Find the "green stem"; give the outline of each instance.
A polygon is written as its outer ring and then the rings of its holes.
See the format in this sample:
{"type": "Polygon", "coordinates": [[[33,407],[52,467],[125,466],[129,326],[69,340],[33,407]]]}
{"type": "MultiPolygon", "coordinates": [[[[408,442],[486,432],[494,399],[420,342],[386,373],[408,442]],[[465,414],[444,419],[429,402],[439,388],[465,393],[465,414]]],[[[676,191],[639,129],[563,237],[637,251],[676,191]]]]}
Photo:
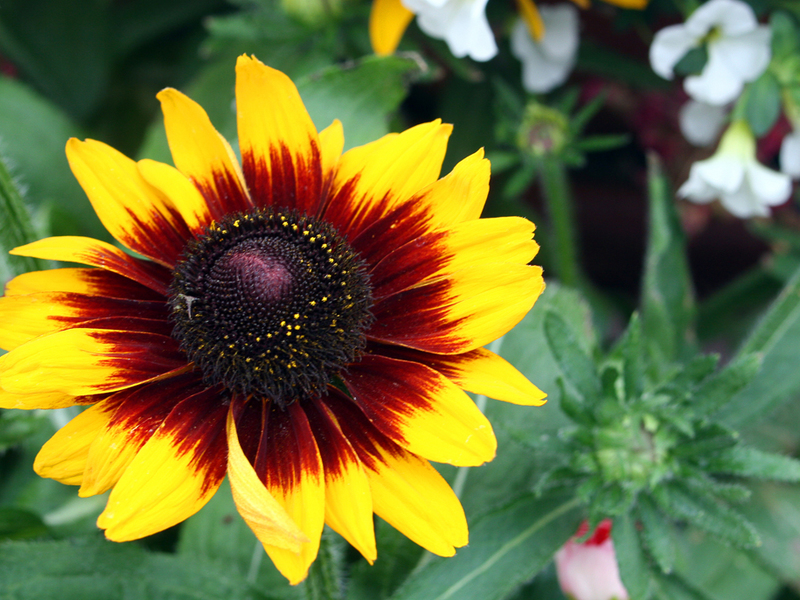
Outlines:
{"type": "Polygon", "coordinates": [[[557,275],[563,284],[574,287],[578,287],[584,282],[578,261],[579,252],[575,224],[574,210],[565,165],[556,157],[547,157],[541,160],[539,170],[542,190],[550,218],[555,246],[555,262],[557,269],[557,275]]]}
{"type": "Polygon", "coordinates": [[[343,599],[341,569],[341,553],[332,539],[329,531],[325,531],[322,536],[318,556],[310,567],[308,576],[304,584],[305,596],[307,600],[339,600],[343,599]]]}
{"type": "Polygon", "coordinates": [[[29,213],[6,165],[4,157],[0,154],[0,253],[0,285],[13,276],[24,272],[43,268],[43,263],[37,259],[5,254],[13,248],[34,241],[36,237],[29,213]]]}

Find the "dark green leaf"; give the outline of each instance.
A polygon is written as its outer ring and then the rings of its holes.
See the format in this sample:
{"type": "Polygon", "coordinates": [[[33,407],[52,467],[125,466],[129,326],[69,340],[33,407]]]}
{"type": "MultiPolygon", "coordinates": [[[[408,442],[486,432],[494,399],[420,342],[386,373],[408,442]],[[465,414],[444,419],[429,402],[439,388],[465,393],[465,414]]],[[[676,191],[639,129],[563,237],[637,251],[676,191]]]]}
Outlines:
{"type": "Polygon", "coordinates": [[[674,73],[679,76],[683,76],[699,74],[703,69],[708,60],[708,54],[705,44],[691,49],[677,62],[673,68],[674,73]]]}
{"type": "Polygon", "coordinates": [[[317,557],[310,567],[308,576],[304,583],[306,600],[341,600],[344,596],[344,540],[332,531],[327,528],[323,533],[317,557]]]}
{"type": "Polygon", "coordinates": [[[642,600],[646,600],[650,594],[650,571],[642,548],[634,519],[628,514],[614,518],[611,532],[615,551],[619,566],[620,577],[630,597],[642,600]]]}
{"type": "Polygon", "coordinates": [[[102,540],[98,537],[59,541],[35,542],[6,542],[0,545],[0,579],[4,593],[16,600],[105,600],[112,598],[124,598],[128,600],[201,600],[217,598],[262,599],[269,597],[249,587],[245,581],[203,560],[147,551],[134,544],[118,544],[102,540]]]}
{"type": "Polygon", "coordinates": [[[777,10],[770,15],[770,27],[772,34],[772,55],[775,60],[782,61],[792,56],[798,47],[798,31],[794,21],[787,13],[777,10]]]}
{"type": "Polygon", "coordinates": [[[642,328],[643,337],[648,343],[647,349],[656,376],[663,372],[664,367],[680,358],[693,339],[694,299],[686,256],[686,244],[668,181],[655,154],[651,153],[648,157],[649,211],[648,240],[641,298],[642,328]]]}
{"type": "Polygon", "coordinates": [[[45,420],[42,416],[31,411],[13,410],[6,410],[0,409],[0,454],[29,437],[34,433],[40,430],[45,420]]]}
{"type": "Polygon", "coordinates": [[[663,573],[671,573],[675,562],[676,551],[671,524],[657,508],[652,501],[649,496],[642,494],[638,500],[638,516],[642,526],[641,536],[655,562],[663,573]]]}
{"type": "Polygon", "coordinates": [[[35,237],[29,214],[15,183],[12,179],[2,155],[0,153],[0,284],[4,284],[14,276],[27,271],[41,268],[41,262],[36,259],[7,254],[10,249],[33,241],[35,237]]]}
{"type": "Polygon", "coordinates": [[[791,457],[764,452],[757,449],[741,446],[734,446],[713,455],[705,464],[705,468],[710,472],[714,472],[753,478],[779,481],[794,482],[800,481],[800,461],[791,457]]]}
{"type": "Polygon", "coordinates": [[[661,600],[711,600],[709,596],[702,592],[694,588],[678,577],[655,574],[654,580],[655,593],[655,597],[661,600]]]}
{"type": "Polygon", "coordinates": [[[566,379],[582,397],[584,402],[591,404],[599,401],[602,389],[593,360],[584,351],[572,330],[558,313],[553,310],[548,310],[545,314],[545,332],[550,349],[566,379]]]}
{"type": "Polygon", "coordinates": [[[759,545],[760,539],[754,528],[740,513],[677,482],[672,482],[654,489],[653,496],[660,508],[669,514],[674,518],[684,520],[699,528],[731,542],[735,545],[742,548],[751,548],[759,545]]]}
{"type": "Polygon", "coordinates": [[[766,70],[757,80],[747,86],[745,101],[745,115],[750,126],[756,137],[760,137],[769,132],[780,115],[781,109],[781,88],[775,77],[770,70],[766,70]]]}
{"type": "Polygon", "coordinates": [[[459,549],[455,558],[436,559],[423,568],[413,573],[393,596],[391,600],[498,600],[505,597],[514,589],[534,576],[577,529],[580,519],[578,502],[562,496],[537,498],[526,496],[500,510],[489,514],[471,525],[469,546],[459,549]]]}
{"type": "Polygon", "coordinates": [[[582,152],[594,152],[612,150],[626,145],[631,142],[631,136],[627,134],[610,134],[606,135],[596,135],[584,137],[575,143],[575,148],[582,152]]]}
{"type": "Polygon", "coordinates": [[[557,381],[560,394],[560,398],[559,405],[563,412],[573,421],[581,425],[590,427],[595,424],[593,414],[584,404],[581,399],[575,397],[571,391],[565,388],[563,379],[559,377],[557,381]]]}
{"type": "Polygon", "coordinates": [[[43,536],[47,534],[47,528],[39,516],[33,512],[21,509],[8,507],[0,508],[0,540],[16,540],[39,537],[43,536]]]}

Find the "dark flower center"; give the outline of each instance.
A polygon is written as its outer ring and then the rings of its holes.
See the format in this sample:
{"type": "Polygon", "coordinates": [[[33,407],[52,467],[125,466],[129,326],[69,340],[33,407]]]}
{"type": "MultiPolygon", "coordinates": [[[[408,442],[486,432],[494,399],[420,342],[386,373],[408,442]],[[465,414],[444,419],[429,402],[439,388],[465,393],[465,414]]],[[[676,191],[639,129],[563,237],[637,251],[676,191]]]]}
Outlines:
{"type": "Polygon", "coordinates": [[[343,367],[357,359],[365,347],[365,332],[371,321],[372,295],[364,263],[344,239],[330,225],[306,216],[261,210],[234,214],[209,227],[205,234],[191,244],[175,272],[169,299],[174,326],[173,335],[210,384],[222,384],[236,393],[261,395],[282,405],[321,393],[343,367]]]}

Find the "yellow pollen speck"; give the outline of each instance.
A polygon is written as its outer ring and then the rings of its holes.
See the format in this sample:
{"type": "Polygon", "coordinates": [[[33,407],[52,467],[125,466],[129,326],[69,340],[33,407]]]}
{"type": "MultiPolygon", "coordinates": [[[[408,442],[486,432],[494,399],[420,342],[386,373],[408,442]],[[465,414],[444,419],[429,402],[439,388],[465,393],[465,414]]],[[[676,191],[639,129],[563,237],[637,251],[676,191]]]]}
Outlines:
{"type": "Polygon", "coordinates": [[[280,326],[282,327],[286,325],[286,322],[285,321],[281,321],[280,326]]]}
{"type": "Polygon", "coordinates": [[[260,342],[261,340],[261,338],[260,337],[256,337],[256,342],[260,342]]]}
{"type": "Polygon", "coordinates": [[[235,348],[235,344],[229,344],[229,346],[227,346],[231,349],[234,349],[235,348]]]}
{"type": "Polygon", "coordinates": [[[234,221],[233,225],[238,228],[240,223],[240,220],[238,219],[234,221]]]}
{"type": "Polygon", "coordinates": [[[227,230],[223,229],[222,232],[223,234],[227,234],[228,232],[227,230]]]}
{"type": "Polygon", "coordinates": [[[248,356],[245,360],[245,362],[249,362],[247,363],[251,362],[252,359],[249,357],[248,356]]]}
{"type": "Polygon", "coordinates": [[[312,301],[314,300],[310,301],[310,305],[313,307],[314,306],[316,306],[316,301],[312,301]]]}
{"type": "Polygon", "coordinates": [[[303,230],[303,235],[305,236],[307,236],[311,233],[307,230],[303,230]]]}
{"type": "Polygon", "coordinates": [[[292,334],[292,332],[291,331],[287,331],[286,334],[287,336],[291,336],[292,334]]]}
{"type": "Polygon", "coordinates": [[[301,328],[301,326],[299,325],[295,325],[294,328],[296,330],[300,330],[301,328]]]}
{"type": "Polygon", "coordinates": [[[299,319],[300,315],[299,313],[296,313],[293,315],[294,319],[299,319]]]}
{"type": "Polygon", "coordinates": [[[323,301],[321,302],[327,302],[328,298],[327,296],[323,296],[321,300],[323,301]]]}
{"type": "Polygon", "coordinates": [[[296,224],[292,224],[292,227],[293,231],[298,231],[299,228],[298,227],[296,224]]]}
{"type": "Polygon", "coordinates": [[[328,247],[327,243],[323,243],[321,246],[322,249],[326,249],[328,247]]]}

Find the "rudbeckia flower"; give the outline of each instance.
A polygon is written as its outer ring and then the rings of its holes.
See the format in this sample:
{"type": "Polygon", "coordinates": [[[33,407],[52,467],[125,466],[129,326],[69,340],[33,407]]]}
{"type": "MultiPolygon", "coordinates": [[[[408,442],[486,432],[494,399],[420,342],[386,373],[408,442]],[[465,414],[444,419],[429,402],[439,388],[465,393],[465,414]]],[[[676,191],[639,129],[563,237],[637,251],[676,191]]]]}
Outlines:
{"type": "Polygon", "coordinates": [[[290,79],[244,55],[237,62],[236,101],[241,163],[200,106],[173,88],[159,94],[175,167],[149,160],[135,162],[100,141],[68,141],[68,162],[105,226],[128,251],[85,237],[51,237],[13,250],[15,254],[89,265],[23,274],[10,281],[0,302],[0,347],[10,351],[0,358],[0,407],[30,409],[87,406],[43,446],[34,463],[37,474],[80,487],[81,497],[112,491],[98,524],[112,541],[133,540],[175,525],[201,509],[228,475],[237,508],[279,570],[294,584],[303,579],[316,555],[324,522],[344,537],[370,561],[376,559],[373,512],[434,554],[449,555],[467,542],[467,526],[459,500],[428,461],[477,466],[493,458],[497,444],[490,424],[464,390],[523,405],[540,405],[544,395],[506,361],[482,347],[517,324],[544,288],[540,268],[528,264],[537,252],[532,223],[522,218],[479,219],[488,189],[489,165],[479,150],[438,179],[451,127],[434,121],[342,153],[344,138],[339,121],[318,133],[290,79]]]}

